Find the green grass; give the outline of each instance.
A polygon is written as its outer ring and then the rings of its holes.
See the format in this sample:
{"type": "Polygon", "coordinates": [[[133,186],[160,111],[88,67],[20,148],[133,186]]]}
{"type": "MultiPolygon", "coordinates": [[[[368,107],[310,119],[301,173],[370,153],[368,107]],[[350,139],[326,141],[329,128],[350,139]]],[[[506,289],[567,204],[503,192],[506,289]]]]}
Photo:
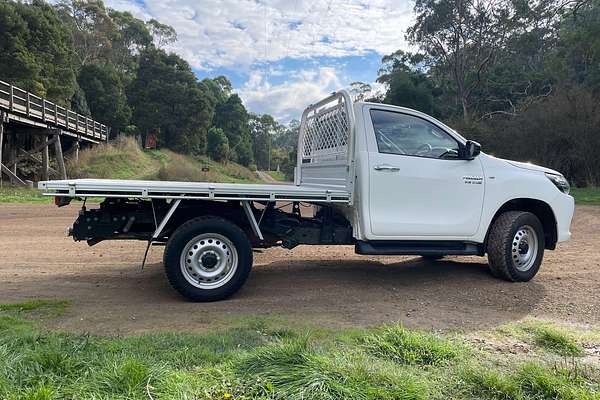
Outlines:
{"type": "Polygon", "coordinates": [[[264,171],[274,179],[278,181],[284,182],[288,180],[287,179],[284,173],[280,171],[264,171]]]}
{"type": "Polygon", "coordinates": [[[578,370],[577,364],[547,366],[537,362],[527,362],[508,372],[501,372],[492,368],[467,369],[462,376],[470,396],[474,398],[506,400],[515,399],[549,399],[572,400],[597,400],[599,397],[597,377],[586,371],[578,370]]]}
{"type": "Polygon", "coordinates": [[[528,320],[515,324],[510,324],[498,329],[504,335],[523,342],[529,343],[542,351],[554,354],[563,357],[576,357],[583,356],[585,352],[580,343],[589,342],[600,342],[600,332],[594,331],[587,332],[584,334],[577,334],[567,328],[548,322],[533,320],[528,320]]]}
{"type": "Polygon", "coordinates": [[[433,334],[426,332],[411,331],[399,325],[385,327],[365,337],[364,342],[365,348],[372,354],[377,357],[389,359],[398,363],[413,365],[436,365],[443,364],[454,359],[462,352],[460,346],[454,343],[433,334]]]}
{"type": "Polygon", "coordinates": [[[580,356],[584,353],[581,347],[569,333],[562,329],[547,325],[541,325],[531,328],[535,343],[539,346],[549,351],[566,356],[580,356]]]}
{"type": "Polygon", "coordinates": [[[571,188],[571,195],[574,197],[577,204],[600,205],[600,187],[587,187],[585,188],[571,188]]]}
{"type": "Polygon", "coordinates": [[[0,304],[0,311],[6,312],[7,311],[19,312],[42,311],[51,312],[56,315],[62,315],[71,303],[69,300],[57,300],[35,299],[27,302],[15,303],[0,304]]]}
{"type": "Polygon", "coordinates": [[[54,201],[53,197],[46,196],[42,196],[42,194],[39,190],[35,189],[26,188],[9,186],[3,186],[0,190],[0,203],[18,203],[41,204],[49,204],[54,201]]]}
{"type": "Polygon", "coordinates": [[[70,163],[68,170],[69,176],[77,178],[145,179],[150,180],[201,181],[236,183],[234,182],[258,182],[258,176],[247,168],[232,162],[218,163],[206,157],[194,157],[175,153],[169,150],[142,150],[132,138],[125,138],[114,144],[104,144],[81,152],[79,161],[70,163]]]}
{"type": "Polygon", "coordinates": [[[32,317],[45,313],[52,316],[69,306],[68,302],[40,300],[0,306],[0,399],[184,399],[361,399],[536,399],[600,399],[600,370],[592,365],[568,361],[558,363],[545,357],[545,352],[527,353],[527,359],[517,355],[499,354],[474,347],[459,339],[460,334],[439,334],[410,330],[398,324],[371,329],[336,330],[328,329],[313,330],[278,326],[282,323],[256,317],[235,321],[231,327],[201,334],[163,333],[128,336],[99,336],[58,332],[42,328],[32,317]]]}

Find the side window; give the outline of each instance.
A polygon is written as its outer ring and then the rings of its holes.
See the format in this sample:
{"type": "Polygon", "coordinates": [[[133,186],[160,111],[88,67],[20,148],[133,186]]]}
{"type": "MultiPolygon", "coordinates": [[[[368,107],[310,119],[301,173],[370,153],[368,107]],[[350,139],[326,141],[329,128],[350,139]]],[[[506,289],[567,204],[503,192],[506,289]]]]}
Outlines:
{"type": "Polygon", "coordinates": [[[457,158],[459,153],[458,142],[447,133],[426,120],[413,116],[396,112],[377,110],[370,110],[371,116],[379,153],[383,153],[436,158],[457,158]]]}

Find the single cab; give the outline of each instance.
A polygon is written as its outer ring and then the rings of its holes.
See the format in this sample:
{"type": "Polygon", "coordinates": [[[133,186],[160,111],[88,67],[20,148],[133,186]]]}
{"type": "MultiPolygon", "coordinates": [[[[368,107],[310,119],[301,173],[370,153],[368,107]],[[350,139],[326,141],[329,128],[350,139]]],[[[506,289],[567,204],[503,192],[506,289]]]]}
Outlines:
{"type": "Polygon", "coordinates": [[[302,115],[294,183],[277,185],[82,179],[40,182],[39,187],[48,195],[55,196],[57,205],[67,205],[72,198],[100,197],[104,199],[99,207],[88,209],[84,206],[70,231],[75,240],[85,240],[91,245],[106,240],[134,239],[147,241],[149,245],[165,245],[164,262],[167,277],[174,288],[191,301],[211,301],[226,298],[241,288],[251,271],[253,249],[280,246],[291,248],[300,245],[354,245],[356,253],[375,255],[419,255],[431,260],[448,255],[487,256],[492,275],[510,281],[530,281],[539,270],[545,249],[553,250],[558,243],[569,239],[574,206],[567,181],[559,172],[531,164],[500,159],[481,152],[479,144],[468,140],[438,120],[416,110],[376,103],[354,102],[346,91],[339,91],[306,109],[302,115]]]}

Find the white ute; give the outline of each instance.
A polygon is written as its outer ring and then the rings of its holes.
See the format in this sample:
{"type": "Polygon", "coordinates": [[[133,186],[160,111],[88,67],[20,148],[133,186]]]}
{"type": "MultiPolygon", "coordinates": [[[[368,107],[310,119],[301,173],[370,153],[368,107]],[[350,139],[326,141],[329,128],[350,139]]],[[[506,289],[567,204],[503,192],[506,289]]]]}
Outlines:
{"type": "Polygon", "coordinates": [[[133,239],[148,241],[148,245],[165,245],[164,262],[167,278],[177,291],[190,300],[211,301],[223,299],[235,293],[246,281],[252,266],[252,249],[279,246],[290,248],[300,245],[354,245],[356,253],[375,255],[420,255],[428,259],[437,259],[447,255],[487,255],[491,274],[509,281],[530,281],[539,270],[545,249],[554,249],[557,243],[569,239],[574,206],[567,181],[559,172],[530,164],[499,159],[480,152],[479,144],[465,139],[452,129],[428,115],[406,108],[366,102],[352,102],[348,92],[340,91],[306,109],[302,116],[298,146],[298,157],[294,184],[275,185],[82,179],[39,182],[39,189],[54,197],[57,205],[67,205],[72,198],[105,198],[98,208],[82,210],[70,231],[75,240],[85,240],[92,245],[104,240],[133,239]]]}

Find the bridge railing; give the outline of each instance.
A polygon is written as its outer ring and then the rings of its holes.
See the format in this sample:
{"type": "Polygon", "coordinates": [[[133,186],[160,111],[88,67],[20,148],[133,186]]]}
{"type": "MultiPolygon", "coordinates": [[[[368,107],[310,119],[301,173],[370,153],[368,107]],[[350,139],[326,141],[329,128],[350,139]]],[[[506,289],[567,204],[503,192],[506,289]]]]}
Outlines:
{"type": "Polygon", "coordinates": [[[109,127],[90,118],[70,110],[3,81],[0,81],[0,108],[6,109],[12,113],[24,116],[30,119],[36,120],[40,120],[47,124],[62,128],[87,138],[99,141],[103,141],[107,140],[109,132],[109,127]]]}

